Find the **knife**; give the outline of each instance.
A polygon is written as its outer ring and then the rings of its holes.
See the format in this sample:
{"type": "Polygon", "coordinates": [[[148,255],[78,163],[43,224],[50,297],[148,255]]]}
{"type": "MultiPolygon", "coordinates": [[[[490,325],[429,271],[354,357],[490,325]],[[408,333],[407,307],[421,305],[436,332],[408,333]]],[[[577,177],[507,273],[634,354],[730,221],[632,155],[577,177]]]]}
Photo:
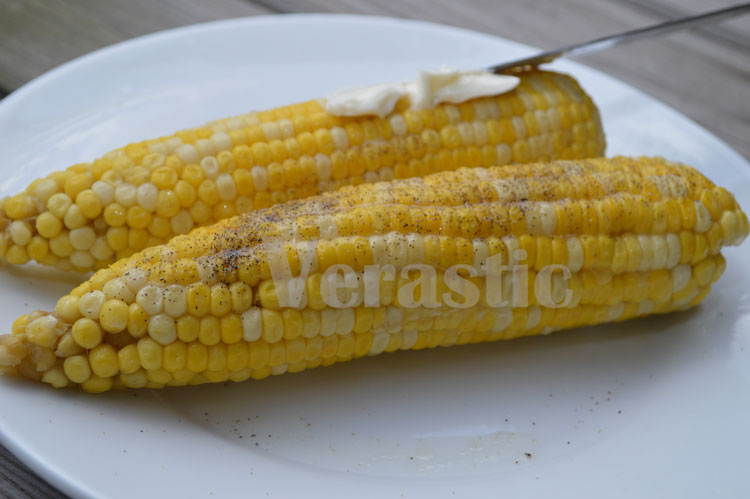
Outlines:
{"type": "Polygon", "coordinates": [[[636,29],[552,50],[544,51],[531,56],[491,66],[486,70],[495,73],[515,73],[545,63],[549,63],[562,56],[582,55],[605,49],[628,42],[668,33],[679,30],[707,24],[750,12],[750,2],[701,14],[672,20],[646,27],[636,29]]]}

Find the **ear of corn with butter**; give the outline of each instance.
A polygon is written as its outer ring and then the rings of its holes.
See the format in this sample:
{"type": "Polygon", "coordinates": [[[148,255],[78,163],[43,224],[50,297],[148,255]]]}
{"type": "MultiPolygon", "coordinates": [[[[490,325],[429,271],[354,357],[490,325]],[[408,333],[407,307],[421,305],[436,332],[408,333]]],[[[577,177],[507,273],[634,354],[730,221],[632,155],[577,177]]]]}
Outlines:
{"type": "Polygon", "coordinates": [[[516,90],[497,96],[417,110],[410,109],[407,97],[400,100],[394,112],[384,118],[367,116],[346,118],[326,114],[324,102],[317,100],[229,118],[156,139],[134,143],[110,152],[92,162],[77,164],[34,181],[22,192],[0,201],[0,259],[12,264],[23,264],[30,260],[68,270],[86,271],[99,269],[150,246],[166,243],[172,237],[235,215],[354,184],[418,176],[465,166],[481,166],[597,156],[604,153],[604,137],[597,108],[572,77],[543,70],[519,74],[521,81],[516,90]]]}

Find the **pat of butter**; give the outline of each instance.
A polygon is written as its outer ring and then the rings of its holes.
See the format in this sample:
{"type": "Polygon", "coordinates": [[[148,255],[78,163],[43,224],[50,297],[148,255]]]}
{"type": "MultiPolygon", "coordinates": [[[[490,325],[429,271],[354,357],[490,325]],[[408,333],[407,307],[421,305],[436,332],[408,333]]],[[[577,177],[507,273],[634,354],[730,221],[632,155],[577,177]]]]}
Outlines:
{"type": "Polygon", "coordinates": [[[433,107],[443,103],[459,103],[476,98],[502,94],[512,90],[518,85],[520,80],[516,76],[494,74],[486,72],[459,72],[443,68],[439,71],[422,71],[415,82],[405,83],[383,83],[359,88],[339,90],[326,97],[326,112],[339,116],[354,116],[375,115],[382,118],[391,113],[400,98],[408,95],[413,109],[424,109],[433,107]]]}
{"type": "Polygon", "coordinates": [[[391,113],[399,99],[408,92],[404,83],[383,83],[369,86],[335,91],[326,98],[326,112],[338,116],[351,116],[376,115],[382,118],[391,113]]]}

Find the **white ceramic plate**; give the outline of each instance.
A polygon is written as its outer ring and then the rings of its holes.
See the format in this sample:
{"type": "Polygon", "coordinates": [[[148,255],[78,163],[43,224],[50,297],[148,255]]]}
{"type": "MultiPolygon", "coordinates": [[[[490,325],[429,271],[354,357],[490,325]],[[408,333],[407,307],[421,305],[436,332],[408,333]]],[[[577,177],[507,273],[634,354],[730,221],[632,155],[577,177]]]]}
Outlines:
{"type": "MultiPolygon", "coordinates": [[[[369,496],[388,497],[544,496],[667,497],[748,496],[747,451],[750,446],[750,320],[747,286],[750,276],[747,247],[727,249],[728,272],[700,308],[686,313],[508,342],[387,355],[258,382],[93,396],[0,379],[0,426],[3,443],[46,479],[71,495],[91,497],[369,496]]],[[[116,146],[216,118],[319,96],[339,87],[412,77],[418,69],[446,64],[461,68],[480,67],[528,52],[528,48],[506,40],[447,27],[388,19],[342,16],[284,16],[233,20],[179,29],[137,39],[90,54],[40,77],[0,103],[0,142],[3,176],[0,193],[13,193],[38,175],[95,157],[116,146]]],[[[636,90],[581,65],[562,62],[554,66],[573,73],[601,107],[611,154],[661,155],[693,164],[719,183],[732,189],[746,209],[750,208],[750,171],[748,162],[693,122],[636,90]]],[[[7,331],[18,313],[49,307],[80,278],[38,269],[1,269],[1,321],[7,331]]]]}

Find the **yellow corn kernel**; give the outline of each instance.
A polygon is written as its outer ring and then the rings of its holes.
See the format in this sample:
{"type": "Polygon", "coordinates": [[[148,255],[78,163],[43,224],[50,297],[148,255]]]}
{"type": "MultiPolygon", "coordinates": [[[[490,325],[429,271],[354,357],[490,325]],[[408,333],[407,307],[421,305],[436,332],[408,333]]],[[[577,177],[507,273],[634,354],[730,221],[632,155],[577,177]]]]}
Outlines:
{"type": "Polygon", "coordinates": [[[234,372],[239,371],[248,367],[249,357],[249,352],[247,344],[243,342],[238,342],[227,346],[227,369],[234,372]]]}
{"type": "Polygon", "coordinates": [[[221,337],[221,342],[228,344],[232,344],[241,340],[243,336],[243,326],[239,316],[235,314],[231,314],[225,316],[220,319],[221,337]]]}
{"type": "Polygon", "coordinates": [[[86,355],[76,355],[66,358],[63,364],[64,373],[73,383],[84,383],[91,375],[91,371],[86,355]]]}
{"type": "Polygon", "coordinates": [[[99,318],[99,322],[102,328],[103,329],[108,332],[119,332],[123,330],[128,326],[129,312],[128,305],[117,299],[112,299],[105,301],[101,308],[99,318]]]}
{"type": "Polygon", "coordinates": [[[137,344],[131,344],[123,347],[117,353],[118,366],[121,373],[130,374],[140,370],[140,361],[137,344]]]}
{"type": "Polygon", "coordinates": [[[220,343],[209,347],[208,346],[207,368],[208,371],[221,371],[226,369],[227,361],[227,345],[220,343]]]}
{"type": "Polygon", "coordinates": [[[117,353],[113,347],[109,345],[103,344],[96,347],[89,352],[89,362],[93,373],[97,376],[104,378],[113,376],[117,374],[119,370],[119,362],[117,353]]]}
{"type": "Polygon", "coordinates": [[[151,338],[146,337],[140,339],[137,344],[137,349],[139,358],[141,365],[144,369],[151,370],[160,369],[162,365],[163,347],[151,338]]]}
{"type": "Polygon", "coordinates": [[[188,343],[192,342],[198,339],[200,328],[200,320],[192,316],[186,315],[176,320],[177,337],[183,342],[188,343]]]}
{"type": "Polygon", "coordinates": [[[102,331],[98,323],[91,319],[85,317],[77,320],[72,327],[72,336],[76,343],[82,347],[88,349],[92,349],[101,343],[103,336],[102,331]]]}
{"type": "Polygon", "coordinates": [[[207,346],[212,346],[218,343],[221,339],[221,333],[220,322],[218,318],[211,316],[201,318],[200,323],[198,338],[201,343],[207,346]]]}
{"type": "Polygon", "coordinates": [[[219,284],[211,287],[211,292],[210,311],[213,316],[223,316],[231,311],[233,303],[231,294],[229,288],[225,285],[219,284]]]}
{"type": "Polygon", "coordinates": [[[192,315],[198,317],[202,317],[209,313],[211,309],[211,303],[212,293],[209,287],[202,283],[196,283],[189,286],[187,290],[187,302],[188,312],[192,315]]]}
{"type": "Polygon", "coordinates": [[[186,344],[180,341],[176,341],[163,347],[163,368],[171,373],[178,371],[184,368],[187,362],[187,349],[186,344]]]}
{"type": "Polygon", "coordinates": [[[203,343],[193,342],[187,346],[187,352],[186,365],[189,370],[195,373],[200,373],[206,370],[208,363],[208,349],[203,343]]]}

